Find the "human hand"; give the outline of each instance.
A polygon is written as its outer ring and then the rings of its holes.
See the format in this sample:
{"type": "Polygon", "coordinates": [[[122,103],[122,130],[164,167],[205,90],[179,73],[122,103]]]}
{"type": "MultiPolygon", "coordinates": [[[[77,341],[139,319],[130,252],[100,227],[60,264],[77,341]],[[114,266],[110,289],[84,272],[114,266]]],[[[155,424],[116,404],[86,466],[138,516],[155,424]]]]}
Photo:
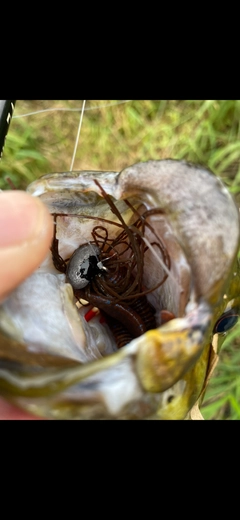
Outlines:
{"type": "MultiPolygon", "coordinates": [[[[51,217],[46,208],[40,200],[31,196],[27,193],[15,190],[0,192],[0,302],[19,284],[26,278],[36,269],[46,256],[51,244],[53,229],[53,225],[51,217]]],[[[35,416],[23,412],[0,397],[0,420],[7,419],[17,420],[36,419],[35,416]]]]}

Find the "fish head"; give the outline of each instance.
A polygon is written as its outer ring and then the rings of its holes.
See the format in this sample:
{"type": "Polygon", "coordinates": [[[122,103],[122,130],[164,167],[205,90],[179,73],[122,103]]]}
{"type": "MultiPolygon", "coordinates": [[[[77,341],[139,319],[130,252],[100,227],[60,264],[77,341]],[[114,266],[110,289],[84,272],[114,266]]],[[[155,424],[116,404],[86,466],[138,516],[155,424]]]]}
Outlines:
{"type": "MultiPolygon", "coordinates": [[[[156,325],[135,338],[134,333],[126,345],[118,349],[111,325],[112,313],[120,312],[122,323],[129,317],[121,307],[121,299],[109,299],[110,321],[106,324],[97,315],[88,322],[85,318],[86,310],[64,273],[59,272],[54,263],[51,250],[41,266],[3,302],[0,308],[0,346],[1,352],[0,383],[3,394],[34,413],[57,418],[138,418],[183,419],[200,399],[210,372],[216,360],[217,348],[213,349],[214,327],[225,311],[236,307],[239,294],[239,271],[237,267],[237,255],[239,243],[239,213],[229,193],[219,179],[206,170],[181,161],[164,160],[138,163],[120,172],[96,172],[88,171],[46,175],[29,186],[28,193],[41,198],[56,219],[56,237],[60,257],[67,262],[78,248],[97,240],[105,252],[107,240],[114,245],[124,228],[128,238],[134,237],[133,256],[140,258],[133,266],[131,275],[135,281],[142,269],[141,285],[149,303],[154,310],[156,325]],[[174,318],[165,324],[162,318],[164,309],[174,318]],[[141,257],[135,243],[140,244],[141,257]]],[[[122,252],[123,239],[117,250],[109,248],[110,256],[119,255],[127,264],[131,255],[122,252]]],[[[135,300],[130,299],[130,314],[135,300]]],[[[129,284],[133,287],[135,282],[130,279],[129,284]]],[[[124,295],[129,297],[127,288],[124,295]]]]}

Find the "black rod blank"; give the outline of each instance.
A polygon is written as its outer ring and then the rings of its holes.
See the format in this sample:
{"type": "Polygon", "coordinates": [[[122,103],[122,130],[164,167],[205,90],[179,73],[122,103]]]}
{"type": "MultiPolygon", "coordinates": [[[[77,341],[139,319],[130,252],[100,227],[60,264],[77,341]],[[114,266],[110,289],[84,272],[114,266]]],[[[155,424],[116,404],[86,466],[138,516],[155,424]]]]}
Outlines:
{"type": "Polygon", "coordinates": [[[1,159],[4,146],[5,140],[9,127],[13,113],[16,101],[17,100],[0,100],[0,159],[1,159]]]}

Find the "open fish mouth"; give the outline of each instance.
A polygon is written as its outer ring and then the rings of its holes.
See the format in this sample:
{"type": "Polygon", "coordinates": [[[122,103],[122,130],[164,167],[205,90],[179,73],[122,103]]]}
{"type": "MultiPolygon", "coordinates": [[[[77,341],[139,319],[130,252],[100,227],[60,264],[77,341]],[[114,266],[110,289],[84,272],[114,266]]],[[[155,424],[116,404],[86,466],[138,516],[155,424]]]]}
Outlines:
{"type": "Polygon", "coordinates": [[[41,266],[2,303],[0,311],[0,386],[3,394],[34,413],[54,418],[149,418],[184,419],[201,394],[207,375],[212,354],[211,346],[214,324],[224,311],[230,301],[239,295],[234,283],[234,294],[227,292],[234,274],[239,241],[239,218],[238,211],[230,195],[218,178],[202,168],[171,159],[136,164],[120,172],[93,172],[89,171],[47,175],[31,184],[27,191],[34,196],[40,197],[54,217],[55,233],[51,251],[41,266]]]}

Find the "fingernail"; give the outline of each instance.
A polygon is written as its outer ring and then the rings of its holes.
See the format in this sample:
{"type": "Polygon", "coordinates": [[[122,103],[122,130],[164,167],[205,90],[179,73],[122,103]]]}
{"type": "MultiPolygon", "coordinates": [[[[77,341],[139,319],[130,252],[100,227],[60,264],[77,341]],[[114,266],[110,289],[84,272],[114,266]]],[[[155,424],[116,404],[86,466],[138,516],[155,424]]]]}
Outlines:
{"type": "Polygon", "coordinates": [[[49,217],[46,209],[39,199],[35,198],[24,192],[18,191],[0,192],[0,248],[20,244],[25,241],[32,240],[40,234],[43,234],[46,227],[49,223],[47,221],[49,217]]]}

